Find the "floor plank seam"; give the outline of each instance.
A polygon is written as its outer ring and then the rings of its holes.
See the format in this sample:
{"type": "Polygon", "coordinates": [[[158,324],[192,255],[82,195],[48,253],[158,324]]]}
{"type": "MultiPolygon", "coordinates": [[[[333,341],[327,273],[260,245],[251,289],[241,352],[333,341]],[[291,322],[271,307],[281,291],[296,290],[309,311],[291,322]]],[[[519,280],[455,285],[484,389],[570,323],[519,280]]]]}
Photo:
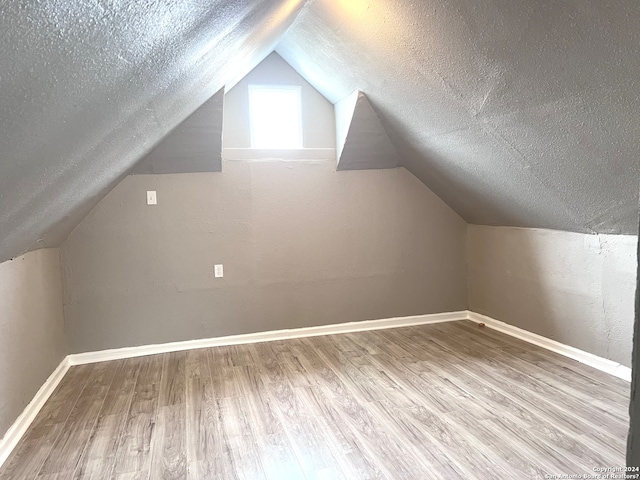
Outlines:
{"type": "Polygon", "coordinates": [[[467,322],[451,322],[345,334],[307,337],[274,342],[206,348],[73,367],[48,400],[5,466],[0,468],[0,479],[31,480],[35,474],[53,478],[136,480],[168,479],[245,478],[272,480],[280,469],[292,478],[322,478],[447,479],[540,479],[545,475],[586,473],[598,466],[623,464],[626,409],[629,392],[628,383],[588,366],[495,330],[478,328],[467,322]],[[37,448],[37,455],[30,460],[30,448],[37,448]]]}

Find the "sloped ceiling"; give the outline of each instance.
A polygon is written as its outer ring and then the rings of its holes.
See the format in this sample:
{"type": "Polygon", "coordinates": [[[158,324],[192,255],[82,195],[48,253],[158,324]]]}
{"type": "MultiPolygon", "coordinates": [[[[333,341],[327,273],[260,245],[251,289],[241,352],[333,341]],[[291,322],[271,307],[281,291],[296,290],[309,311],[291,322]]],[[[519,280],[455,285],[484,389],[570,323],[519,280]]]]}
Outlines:
{"type": "Polygon", "coordinates": [[[548,228],[572,231],[637,234],[640,139],[640,1],[582,0],[547,1],[407,0],[317,0],[299,18],[276,49],[278,53],[334,103],[357,89],[364,91],[401,152],[404,165],[469,222],[480,224],[548,228]]]}
{"type": "Polygon", "coordinates": [[[149,0],[141,2],[44,0],[0,2],[0,262],[35,248],[58,245],[107,191],[156,144],[223,86],[231,87],[275,48],[279,54],[334,103],[358,89],[364,91],[401,155],[403,164],[471,223],[549,228],[583,232],[637,233],[640,132],[640,4],[635,0],[496,1],[454,0],[291,0],[249,1],[149,0]]]}
{"type": "Polygon", "coordinates": [[[273,50],[277,41],[295,19],[304,3],[300,0],[241,1],[161,0],[130,1],[90,0],[80,2],[63,0],[0,1],[0,221],[0,262],[30,250],[60,244],[85,215],[119,180],[127,171],[169,132],[227,83],[241,78],[273,50]]]}

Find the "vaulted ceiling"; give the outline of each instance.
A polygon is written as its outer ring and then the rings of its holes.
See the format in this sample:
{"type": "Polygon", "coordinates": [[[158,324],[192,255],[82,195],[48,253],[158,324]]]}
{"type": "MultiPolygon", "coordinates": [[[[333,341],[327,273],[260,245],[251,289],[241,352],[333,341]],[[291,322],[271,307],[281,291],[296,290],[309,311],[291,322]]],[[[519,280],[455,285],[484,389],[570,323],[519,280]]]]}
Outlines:
{"type": "Polygon", "coordinates": [[[455,0],[291,0],[251,1],[147,0],[142,2],[45,0],[0,2],[0,261],[40,247],[58,245],[105,193],[173,129],[223,87],[231,87],[274,49],[334,104],[356,90],[363,90],[395,145],[402,163],[470,223],[548,228],[582,232],[637,233],[640,138],[640,4],[635,0],[495,1],[455,0]]]}

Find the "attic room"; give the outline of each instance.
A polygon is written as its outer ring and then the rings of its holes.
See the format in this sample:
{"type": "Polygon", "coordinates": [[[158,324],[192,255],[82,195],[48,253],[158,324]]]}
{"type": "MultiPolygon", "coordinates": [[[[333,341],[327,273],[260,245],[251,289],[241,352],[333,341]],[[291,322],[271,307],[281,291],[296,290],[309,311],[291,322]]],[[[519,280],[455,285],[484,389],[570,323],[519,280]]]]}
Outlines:
{"type": "Polygon", "coordinates": [[[0,479],[473,479],[638,478],[640,463],[639,407],[635,402],[640,158],[640,3],[633,1],[330,0],[87,2],[18,2],[0,2],[0,461],[0,479]]]}

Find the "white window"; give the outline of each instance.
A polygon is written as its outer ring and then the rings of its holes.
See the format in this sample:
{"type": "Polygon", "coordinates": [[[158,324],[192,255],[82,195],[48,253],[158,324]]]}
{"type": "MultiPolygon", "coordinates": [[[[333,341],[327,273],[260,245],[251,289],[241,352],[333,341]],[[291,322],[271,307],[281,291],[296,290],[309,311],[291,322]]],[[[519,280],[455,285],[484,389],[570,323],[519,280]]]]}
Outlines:
{"type": "Polygon", "coordinates": [[[249,96],[251,143],[252,148],[275,149],[295,149],[302,148],[301,93],[301,86],[270,86],[249,85],[249,96]]]}

